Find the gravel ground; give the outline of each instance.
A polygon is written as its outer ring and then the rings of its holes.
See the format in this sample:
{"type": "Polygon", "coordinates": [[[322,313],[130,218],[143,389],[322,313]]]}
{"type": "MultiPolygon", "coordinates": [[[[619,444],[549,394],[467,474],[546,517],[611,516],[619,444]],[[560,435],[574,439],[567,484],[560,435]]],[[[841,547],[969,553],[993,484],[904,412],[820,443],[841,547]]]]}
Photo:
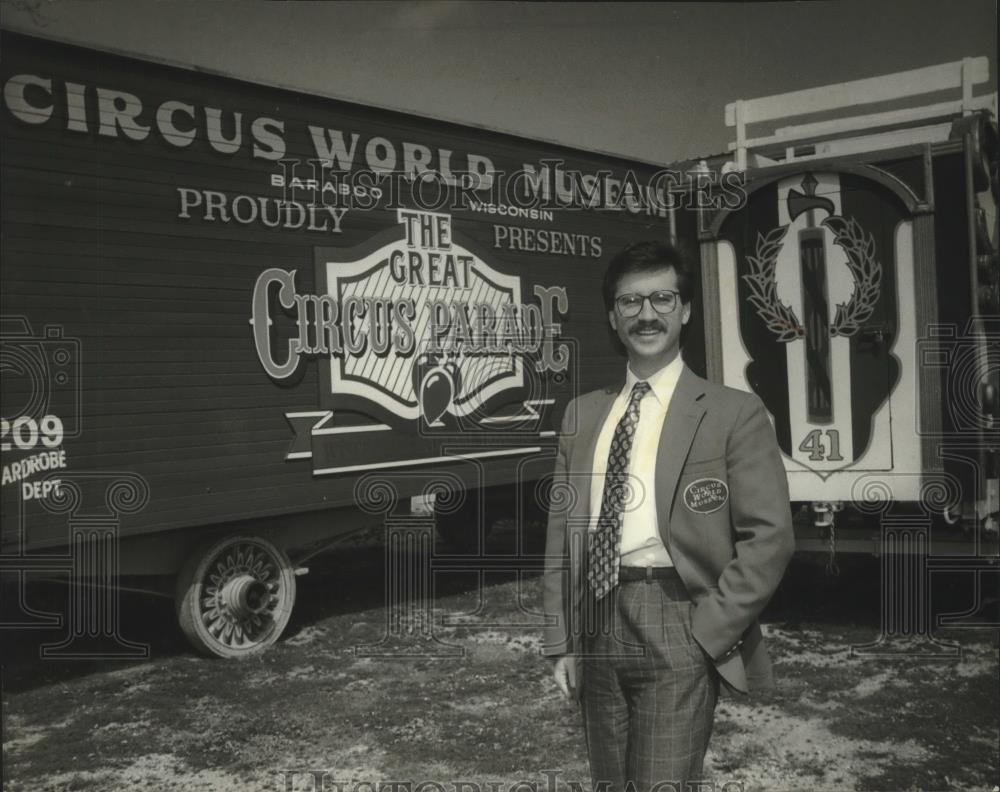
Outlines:
{"type": "MultiPolygon", "coordinates": [[[[539,651],[539,580],[529,575],[519,583],[508,573],[486,573],[481,589],[473,572],[438,575],[430,640],[418,633],[387,639],[381,548],[359,547],[311,564],[315,572],[300,580],[299,603],[285,637],[265,654],[237,663],[195,657],[182,642],[168,602],[134,595],[123,602],[125,635],[151,644],[151,659],[138,661],[39,661],[37,646],[58,636],[40,631],[5,634],[3,672],[3,774],[5,790],[289,790],[336,789],[340,792],[374,792],[376,784],[411,783],[417,792],[501,792],[531,790],[590,788],[578,713],[556,691],[539,651]]],[[[1000,689],[996,629],[952,629],[935,634],[957,644],[961,655],[950,659],[862,657],[850,650],[877,637],[878,565],[873,559],[842,560],[839,578],[826,578],[818,564],[797,558],[766,615],[765,626],[777,675],[777,689],[750,699],[720,700],[707,765],[717,788],[752,790],[994,790],[1000,779],[1000,689]]],[[[963,610],[967,586],[960,580],[934,589],[945,610],[963,610]]],[[[60,590],[38,590],[34,596],[58,600],[60,590]]]]}

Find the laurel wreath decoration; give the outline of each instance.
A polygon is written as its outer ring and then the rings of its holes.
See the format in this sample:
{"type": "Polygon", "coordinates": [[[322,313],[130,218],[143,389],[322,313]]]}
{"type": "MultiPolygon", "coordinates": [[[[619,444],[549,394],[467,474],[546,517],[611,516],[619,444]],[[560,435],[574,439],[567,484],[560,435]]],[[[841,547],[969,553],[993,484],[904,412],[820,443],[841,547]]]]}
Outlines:
{"type": "Polygon", "coordinates": [[[785,225],[774,228],[765,235],[758,232],[758,237],[755,256],[746,256],[751,271],[742,277],[752,292],[748,299],[755,306],[757,313],[770,331],[776,334],[779,342],[791,341],[805,336],[805,330],[800,324],[792,308],[778,300],[775,273],[776,261],[789,226],[785,225]]]}
{"type": "Polygon", "coordinates": [[[834,233],[834,242],[844,250],[848,258],[848,265],[855,283],[853,292],[847,303],[838,303],[834,320],[830,330],[831,336],[850,336],[857,332],[861,323],[865,322],[872,314],[878,298],[882,272],[880,263],[875,256],[875,243],[873,235],[865,232],[853,217],[847,218],[841,216],[831,215],[821,223],[834,233]]]}
{"type": "MultiPolygon", "coordinates": [[[[854,218],[831,215],[822,222],[834,235],[834,242],[845,251],[854,283],[852,294],[847,303],[837,303],[834,320],[830,328],[830,335],[847,337],[855,334],[863,323],[872,315],[878,298],[882,272],[881,265],[876,256],[874,236],[863,229],[854,218]]],[[[758,232],[756,255],[747,257],[750,272],[742,277],[752,292],[748,298],[769,330],[776,335],[779,342],[785,342],[804,337],[806,333],[791,307],[781,302],[777,296],[775,270],[778,256],[789,225],[775,227],[765,235],[758,232]]]]}

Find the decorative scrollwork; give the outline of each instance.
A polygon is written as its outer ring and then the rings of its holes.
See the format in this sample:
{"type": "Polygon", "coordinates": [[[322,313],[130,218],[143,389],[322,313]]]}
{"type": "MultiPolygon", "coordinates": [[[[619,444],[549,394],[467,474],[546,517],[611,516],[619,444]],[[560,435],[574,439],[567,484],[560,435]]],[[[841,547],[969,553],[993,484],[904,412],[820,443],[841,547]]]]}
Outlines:
{"type": "Polygon", "coordinates": [[[920,501],[930,512],[941,512],[962,502],[962,489],[960,483],[956,477],[946,474],[939,474],[932,477],[926,478],[922,483],[920,493],[920,501]]]}
{"type": "Polygon", "coordinates": [[[548,503],[550,512],[560,514],[569,514],[576,508],[579,501],[580,489],[580,482],[564,478],[558,480],[552,477],[546,477],[539,480],[536,485],[535,494],[539,502],[548,503]]]}
{"type": "Polygon", "coordinates": [[[380,515],[392,512],[395,508],[399,498],[399,492],[395,483],[380,474],[372,474],[359,479],[354,488],[353,497],[358,507],[367,513],[380,515]]]}
{"type": "Polygon", "coordinates": [[[439,514],[453,514],[458,512],[465,503],[467,498],[467,491],[458,476],[438,471],[435,478],[423,486],[421,494],[425,497],[433,496],[434,506],[434,511],[439,514]]]}
{"type": "Polygon", "coordinates": [[[638,478],[632,475],[628,475],[623,481],[619,482],[614,485],[614,496],[619,499],[617,505],[620,511],[624,513],[634,511],[642,505],[646,497],[646,491],[641,482],[638,478]]]}
{"type": "Polygon", "coordinates": [[[142,510],[149,503],[150,489],[148,483],[142,477],[131,475],[117,479],[110,484],[105,493],[105,502],[112,511],[119,514],[133,514],[142,510]]]}
{"type": "Polygon", "coordinates": [[[49,497],[37,501],[48,511],[55,514],[68,513],[72,515],[76,513],[83,501],[83,492],[78,480],[72,479],[66,476],[62,476],[60,485],[57,489],[53,489],[49,497]]]}
{"type": "Polygon", "coordinates": [[[880,477],[864,476],[855,481],[853,486],[850,499],[855,507],[864,514],[879,514],[887,511],[896,497],[889,482],[880,477]]]}

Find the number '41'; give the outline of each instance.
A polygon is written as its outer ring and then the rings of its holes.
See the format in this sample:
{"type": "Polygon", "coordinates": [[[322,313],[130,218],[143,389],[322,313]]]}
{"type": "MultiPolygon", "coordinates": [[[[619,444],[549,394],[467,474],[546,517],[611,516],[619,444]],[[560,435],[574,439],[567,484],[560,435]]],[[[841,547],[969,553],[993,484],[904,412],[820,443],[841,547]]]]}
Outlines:
{"type": "Polygon", "coordinates": [[[840,452],[839,430],[831,429],[826,431],[815,429],[808,433],[798,447],[800,451],[809,453],[809,461],[842,461],[843,457],[840,452]],[[821,437],[825,433],[829,446],[829,452],[827,453],[821,437]]]}

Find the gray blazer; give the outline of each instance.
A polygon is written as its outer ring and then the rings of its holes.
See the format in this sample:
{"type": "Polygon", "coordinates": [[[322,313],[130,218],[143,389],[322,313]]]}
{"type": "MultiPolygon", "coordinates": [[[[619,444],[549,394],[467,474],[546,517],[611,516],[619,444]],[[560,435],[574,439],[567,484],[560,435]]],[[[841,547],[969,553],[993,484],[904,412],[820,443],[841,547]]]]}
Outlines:
{"type": "MultiPolygon", "coordinates": [[[[657,455],[655,497],[660,535],[693,602],[691,631],[729,687],[745,693],[772,684],[772,671],[757,618],[778,585],[795,547],[786,476],[772,426],[763,405],[755,395],[705,381],[685,367],[678,381],[662,429],[657,455]]],[[[583,568],[588,526],[593,457],[597,436],[623,383],[574,398],[565,412],[556,463],[547,537],[547,564],[544,576],[544,610],[553,622],[545,631],[546,655],[580,654],[580,614],[587,581],[583,568]]]]}

